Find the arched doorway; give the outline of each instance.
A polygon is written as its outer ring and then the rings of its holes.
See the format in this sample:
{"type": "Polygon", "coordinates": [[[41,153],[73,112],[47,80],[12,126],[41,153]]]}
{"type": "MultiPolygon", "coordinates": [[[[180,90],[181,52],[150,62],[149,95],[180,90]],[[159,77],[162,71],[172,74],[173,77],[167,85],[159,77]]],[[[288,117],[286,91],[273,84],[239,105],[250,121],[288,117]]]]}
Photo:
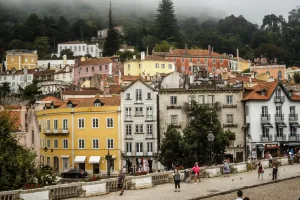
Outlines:
{"type": "Polygon", "coordinates": [[[56,155],[53,159],[54,165],[54,169],[57,171],[59,171],[59,159],[56,155]]]}

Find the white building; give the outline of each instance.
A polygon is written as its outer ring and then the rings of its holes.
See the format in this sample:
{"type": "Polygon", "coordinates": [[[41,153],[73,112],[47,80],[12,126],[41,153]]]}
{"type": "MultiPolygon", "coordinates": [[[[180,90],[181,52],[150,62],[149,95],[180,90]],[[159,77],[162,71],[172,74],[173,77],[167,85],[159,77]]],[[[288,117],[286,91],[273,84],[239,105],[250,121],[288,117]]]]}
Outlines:
{"type": "Polygon", "coordinates": [[[124,156],[127,162],[131,166],[140,168],[138,170],[150,170],[148,165],[152,165],[152,169],[158,170],[157,169],[159,165],[157,160],[158,140],[159,135],[157,133],[157,91],[153,88],[149,86],[141,79],[137,79],[125,88],[121,93],[121,107],[122,113],[121,117],[122,129],[122,136],[121,141],[123,141],[122,150],[124,156]],[[137,167],[141,165],[141,168],[137,167]]]}
{"type": "Polygon", "coordinates": [[[10,84],[11,93],[18,93],[19,91],[19,86],[24,89],[27,85],[30,85],[33,81],[34,75],[33,77],[34,71],[34,70],[29,69],[29,70],[26,68],[22,70],[13,70],[0,73],[0,84],[2,84],[5,82],[11,83],[10,84]]]}
{"type": "MultiPolygon", "coordinates": [[[[98,30],[97,33],[97,38],[99,39],[103,39],[107,37],[108,35],[108,30],[110,29],[101,29],[103,30],[98,30]]],[[[121,35],[124,35],[124,28],[121,26],[117,26],[113,28],[121,35]]]]}
{"type": "Polygon", "coordinates": [[[209,84],[190,85],[186,78],[181,78],[179,73],[175,72],[165,78],[161,83],[162,89],[159,90],[159,108],[160,138],[163,138],[163,134],[166,132],[168,125],[173,124],[181,133],[188,124],[188,117],[184,107],[193,100],[201,104],[207,105],[213,108],[216,108],[219,120],[225,131],[226,129],[236,133],[236,139],[227,149],[227,154],[232,155],[233,159],[237,161],[243,161],[245,158],[244,152],[245,148],[244,132],[242,128],[244,124],[244,110],[242,101],[243,97],[243,88],[223,88],[219,89],[214,83],[209,84]]]}
{"type": "Polygon", "coordinates": [[[62,56],[61,55],[61,51],[65,49],[69,49],[73,52],[73,56],[86,56],[84,55],[89,54],[93,57],[97,57],[96,58],[102,57],[102,50],[97,43],[95,44],[88,44],[83,42],[77,41],[69,41],[71,42],[66,42],[58,44],[57,54],[54,54],[58,57],[62,56]]]}
{"type": "Polygon", "coordinates": [[[274,155],[288,151],[293,148],[295,150],[300,149],[300,135],[298,129],[300,127],[298,121],[298,113],[300,113],[300,96],[293,95],[287,91],[281,82],[272,82],[270,83],[258,84],[255,86],[246,90],[246,94],[243,100],[245,103],[246,127],[247,137],[248,153],[254,157],[264,157],[265,152],[269,152],[274,155]]]}
{"type": "Polygon", "coordinates": [[[72,67],[68,65],[64,66],[66,67],[60,68],[55,68],[54,76],[54,80],[56,81],[60,81],[64,82],[68,84],[72,84],[74,79],[74,67],[72,67]]]}
{"type": "Polygon", "coordinates": [[[300,73],[300,67],[293,66],[295,67],[290,67],[286,69],[285,74],[286,79],[289,81],[293,80],[294,78],[294,74],[296,73],[300,73]]]}
{"type": "Polygon", "coordinates": [[[72,68],[75,64],[75,59],[67,59],[67,57],[68,56],[64,55],[62,60],[38,60],[37,63],[37,67],[46,69],[50,66],[51,69],[59,68],[63,67],[62,68],[66,66],[67,65],[72,66],[72,68]]]}

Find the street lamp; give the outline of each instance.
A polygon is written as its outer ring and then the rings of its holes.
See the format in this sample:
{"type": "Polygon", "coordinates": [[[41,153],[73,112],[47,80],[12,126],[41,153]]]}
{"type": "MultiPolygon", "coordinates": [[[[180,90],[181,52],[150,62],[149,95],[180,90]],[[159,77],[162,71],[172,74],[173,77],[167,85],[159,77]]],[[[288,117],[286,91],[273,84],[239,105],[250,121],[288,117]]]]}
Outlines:
{"type": "Polygon", "coordinates": [[[46,147],[44,147],[45,156],[44,163],[46,166],[47,164],[47,162],[46,153],[48,150],[48,148],[46,147]],[[46,164],[45,164],[45,163],[46,163],[46,164]]]}
{"type": "Polygon", "coordinates": [[[211,130],[210,132],[209,130],[209,135],[208,133],[207,138],[210,143],[210,160],[211,164],[212,164],[214,160],[213,156],[214,146],[214,142],[213,144],[215,136],[214,135],[211,130]]]}
{"type": "Polygon", "coordinates": [[[108,169],[107,170],[107,176],[110,177],[110,166],[111,168],[110,164],[111,166],[112,154],[111,156],[109,151],[108,149],[108,154],[106,155],[107,165],[108,169]]]}

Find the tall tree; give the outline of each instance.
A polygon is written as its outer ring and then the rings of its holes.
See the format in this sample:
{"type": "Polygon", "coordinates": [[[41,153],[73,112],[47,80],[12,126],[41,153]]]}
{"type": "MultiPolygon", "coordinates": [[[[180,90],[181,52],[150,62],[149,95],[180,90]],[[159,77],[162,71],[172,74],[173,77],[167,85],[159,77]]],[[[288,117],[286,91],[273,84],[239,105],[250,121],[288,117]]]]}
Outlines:
{"type": "Polygon", "coordinates": [[[49,44],[49,38],[47,37],[37,37],[34,43],[34,48],[36,49],[40,59],[45,59],[50,57],[49,52],[50,48],[51,48],[49,44]]]}
{"type": "Polygon", "coordinates": [[[112,56],[116,54],[118,52],[119,48],[118,34],[114,28],[114,26],[112,16],[112,6],[110,1],[109,19],[109,25],[108,34],[105,40],[103,50],[103,55],[106,56],[112,56]]]}
{"type": "Polygon", "coordinates": [[[157,37],[161,40],[165,40],[169,42],[180,42],[180,37],[179,30],[176,17],[175,14],[173,2],[170,0],[161,0],[158,5],[157,13],[156,18],[155,24],[156,32],[157,37]]]}

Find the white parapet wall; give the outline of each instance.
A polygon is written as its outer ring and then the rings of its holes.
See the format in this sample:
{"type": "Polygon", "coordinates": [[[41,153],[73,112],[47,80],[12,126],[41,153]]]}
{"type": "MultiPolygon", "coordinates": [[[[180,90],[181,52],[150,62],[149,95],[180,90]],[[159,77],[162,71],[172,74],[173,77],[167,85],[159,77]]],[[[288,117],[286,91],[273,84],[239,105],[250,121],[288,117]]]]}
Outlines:
{"type": "Polygon", "coordinates": [[[231,167],[234,171],[236,173],[246,172],[247,170],[247,163],[243,162],[241,163],[235,163],[231,165],[231,167]]]}
{"type": "Polygon", "coordinates": [[[86,195],[87,197],[92,196],[102,195],[106,194],[106,182],[102,181],[97,181],[95,182],[91,182],[85,183],[82,185],[82,189],[86,191],[86,195]]]}
{"type": "Polygon", "coordinates": [[[49,200],[49,190],[48,190],[44,188],[38,188],[40,189],[35,189],[25,190],[20,193],[20,199],[27,200],[32,200],[36,199],[41,200],[49,200]]]}
{"type": "Polygon", "coordinates": [[[208,167],[204,170],[207,175],[208,173],[208,178],[216,177],[221,175],[221,167],[219,166],[215,166],[211,167],[208,167]]]}
{"type": "Polygon", "coordinates": [[[150,175],[145,175],[141,176],[131,177],[131,181],[134,185],[135,183],[135,189],[139,189],[150,188],[153,186],[152,183],[152,176],[150,175]]]}

